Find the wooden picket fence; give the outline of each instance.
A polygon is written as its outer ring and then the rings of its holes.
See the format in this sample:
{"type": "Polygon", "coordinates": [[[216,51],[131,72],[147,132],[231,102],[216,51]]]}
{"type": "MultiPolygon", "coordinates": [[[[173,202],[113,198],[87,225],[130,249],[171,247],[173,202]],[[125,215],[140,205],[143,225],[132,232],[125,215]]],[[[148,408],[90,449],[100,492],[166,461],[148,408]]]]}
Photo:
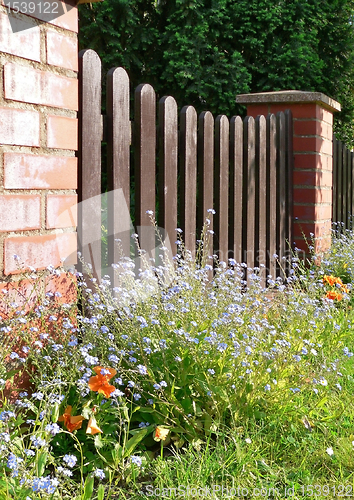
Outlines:
{"type": "MultiPolygon", "coordinates": [[[[155,91],[149,84],[138,85],[134,95],[134,117],[131,121],[129,78],[124,68],[112,68],[107,75],[107,95],[106,116],[101,117],[101,61],[93,50],[80,51],[79,178],[79,201],[94,200],[79,213],[79,238],[85,261],[101,262],[101,210],[99,199],[101,192],[101,150],[102,140],[107,146],[108,191],[121,189],[130,208],[131,184],[131,171],[134,171],[135,226],[151,226],[147,210],[158,210],[158,225],[166,230],[172,244],[172,251],[176,253],[176,231],[178,220],[183,233],[185,247],[193,252],[204,220],[210,218],[214,250],[224,262],[233,257],[238,263],[245,262],[248,267],[263,266],[273,277],[278,273],[273,255],[277,254],[280,259],[289,252],[288,242],[292,242],[292,117],[290,111],[273,115],[241,118],[236,115],[229,120],[224,114],[215,117],[207,110],[198,117],[193,106],[186,106],[178,113],[176,101],[170,96],[160,98],[157,109],[155,91]],[[217,212],[212,218],[207,210],[212,208],[217,212]]],[[[114,205],[114,198],[108,210],[108,222],[109,234],[115,234],[115,229],[122,226],[122,218],[130,217],[114,205]]],[[[110,263],[117,259],[114,238],[110,238],[108,251],[110,263]]]]}
{"type": "Polygon", "coordinates": [[[334,223],[338,222],[343,223],[337,228],[348,229],[352,229],[352,214],[354,214],[354,195],[353,191],[354,185],[354,153],[348,149],[346,145],[334,136],[333,139],[333,193],[332,216],[332,220],[334,223]]]}

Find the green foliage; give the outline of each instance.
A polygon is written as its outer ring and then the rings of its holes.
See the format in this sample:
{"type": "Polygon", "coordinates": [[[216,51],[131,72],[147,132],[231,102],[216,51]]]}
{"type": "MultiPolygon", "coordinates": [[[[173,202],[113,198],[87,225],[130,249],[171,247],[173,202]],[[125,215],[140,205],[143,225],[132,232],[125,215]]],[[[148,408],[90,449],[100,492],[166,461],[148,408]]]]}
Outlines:
{"type": "Polygon", "coordinates": [[[216,115],[222,113],[232,116],[242,111],[235,103],[235,95],[243,93],[294,89],[298,90],[322,92],[339,101],[343,110],[337,117],[335,127],[338,137],[349,144],[353,144],[354,99],[353,94],[354,70],[354,37],[352,21],[354,0],[167,0],[106,0],[101,3],[80,6],[80,44],[82,48],[93,48],[101,57],[105,71],[115,66],[124,66],[129,74],[134,88],[141,82],[153,84],[159,98],[167,93],[174,96],[180,106],[192,103],[198,111],[209,110],[216,115]]]}
{"type": "Polygon", "coordinates": [[[141,258],[142,272],[137,280],[132,270],[134,263],[124,258],[119,271],[120,281],[113,295],[106,278],[99,286],[91,279],[85,283],[78,274],[77,291],[85,315],[78,314],[75,304],[60,304],[57,297],[48,295],[28,314],[12,314],[11,297],[5,298],[9,313],[0,322],[0,333],[14,341],[2,344],[0,355],[8,366],[1,374],[0,391],[2,402],[0,413],[0,500],[19,499],[93,500],[123,498],[141,498],[139,491],[147,476],[155,478],[153,484],[162,488],[196,483],[200,487],[236,482],[245,487],[295,487],[299,492],[304,484],[349,484],[354,464],[352,398],[354,383],[352,358],[354,349],[351,269],[354,253],[352,233],[338,234],[331,251],[323,258],[321,266],[314,264],[306,270],[295,255],[286,285],[279,279],[272,283],[277,292],[271,301],[256,272],[249,276],[250,285],[246,291],[242,267],[231,260],[229,266],[216,262],[214,276],[211,282],[206,240],[208,233],[205,226],[197,262],[183,250],[175,264],[163,259],[160,266],[152,267],[147,259],[141,258]],[[32,386],[29,391],[18,390],[14,403],[2,397],[6,382],[11,376],[12,365],[30,374],[32,386]],[[324,277],[342,269],[348,286],[337,286],[324,277]],[[326,293],[338,289],[342,295],[341,300],[326,300],[326,293]],[[174,455],[178,465],[165,459],[165,454],[174,455]]]}

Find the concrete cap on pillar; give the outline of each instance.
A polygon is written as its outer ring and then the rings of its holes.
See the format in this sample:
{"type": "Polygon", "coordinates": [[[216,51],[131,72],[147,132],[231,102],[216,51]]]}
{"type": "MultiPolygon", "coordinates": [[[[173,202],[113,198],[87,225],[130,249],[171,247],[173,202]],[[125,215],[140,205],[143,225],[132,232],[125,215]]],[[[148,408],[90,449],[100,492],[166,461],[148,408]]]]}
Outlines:
{"type": "Polygon", "coordinates": [[[333,113],[336,112],[341,111],[341,104],[324,94],[319,92],[312,92],[292,90],[285,90],[287,91],[266,92],[258,93],[242,94],[236,96],[236,102],[239,104],[249,105],[254,104],[285,104],[283,103],[292,104],[298,103],[305,104],[315,103],[327,109],[333,113]]]}

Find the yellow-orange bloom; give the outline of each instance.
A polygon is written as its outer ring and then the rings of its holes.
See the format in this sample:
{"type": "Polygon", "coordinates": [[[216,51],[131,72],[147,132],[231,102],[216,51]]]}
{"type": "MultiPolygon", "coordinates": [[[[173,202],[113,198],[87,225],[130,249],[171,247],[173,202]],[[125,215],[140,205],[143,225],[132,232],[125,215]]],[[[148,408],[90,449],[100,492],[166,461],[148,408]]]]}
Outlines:
{"type": "Polygon", "coordinates": [[[169,433],[169,429],[162,428],[158,426],[159,427],[156,427],[153,437],[154,440],[157,441],[164,441],[167,437],[169,433]]]}
{"type": "Polygon", "coordinates": [[[326,298],[332,300],[336,300],[341,301],[342,299],[342,294],[338,292],[334,291],[328,291],[326,295],[326,298]]]}
{"type": "Polygon", "coordinates": [[[66,427],[69,432],[72,432],[81,428],[84,417],[80,415],[81,416],[71,416],[72,408],[73,407],[69,405],[65,410],[63,415],[58,418],[59,423],[60,422],[64,422],[65,427],[66,427]]]}
{"type": "Polygon", "coordinates": [[[90,378],[88,384],[88,385],[91,390],[105,395],[105,397],[109,398],[116,388],[109,384],[109,380],[117,374],[116,370],[109,368],[105,368],[98,366],[93,368],[97,375],[90,378]]]}
{"type": "Polygon", "coordinates": [[[86,434],[92,434],[92,435],[101,433],[102,435],[102,431],[98,426],[95,417],[91,417],[87,425],[86,434]]]}
{"type": "Polygon", "coordinates": [[[331,286],[335,286],[335,284],[343,285],[341,278],[327,275],[324,275],[323,278],[323,282],[328,284],[331,286]]]}

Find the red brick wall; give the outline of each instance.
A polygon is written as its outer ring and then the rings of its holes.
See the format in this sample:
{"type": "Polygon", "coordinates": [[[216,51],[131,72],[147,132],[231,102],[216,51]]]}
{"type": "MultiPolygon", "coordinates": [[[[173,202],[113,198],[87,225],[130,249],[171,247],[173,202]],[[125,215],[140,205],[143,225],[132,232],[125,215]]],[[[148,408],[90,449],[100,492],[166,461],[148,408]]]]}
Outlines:
{"type": "Polygon", "coordinates": [[[58,217],[61,211],[76,204],[77,172],[77,152],[78,68],[78,18],[76,6],[66,10],[68,3],[63,5],[65,14],[49,23],[23,14],[17,16],[30,24],[32,28],[16,33],[12,32],[6,8],[1,0],[0,9],[0,248],[0,283],[13,279],[12,275],[17,273],[17,264],[13,254],[17,254],[26,267],[46,268],[49,264],[60,266],[60,252],[64,247],[69,253],[76,251],[76,217],[58,217]]]}

